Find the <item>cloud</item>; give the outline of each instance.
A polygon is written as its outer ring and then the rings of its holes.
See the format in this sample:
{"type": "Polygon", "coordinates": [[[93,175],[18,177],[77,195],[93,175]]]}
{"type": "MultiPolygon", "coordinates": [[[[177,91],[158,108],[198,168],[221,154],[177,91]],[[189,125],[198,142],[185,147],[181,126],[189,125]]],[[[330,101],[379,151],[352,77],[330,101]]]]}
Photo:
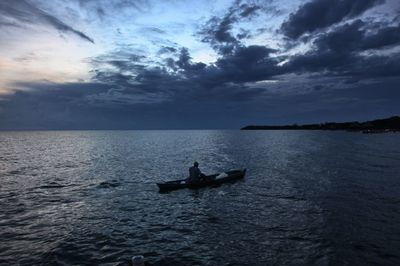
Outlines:
{"type": "MultiPolygon", "coordinates": [[[[25,0],[20,0],[16,1],[10,0],[0,1],[0,20],[10,20],[14,21],[13,24],[16,22],[20,23],[23,25],[34,23],[38,23],[48,25],[62,32],[71,33],[88,42],[94,43],[94,40],[82,32],[77,30],[66,24],[54,16],[40,9],[29,2],[25,0]]],[[[4,26],[4,22],[0,26],[4,26]]]]}
{"type": "Polygon", "coordinates": [[[88,12],[94,11],[101,19],[106,15],[113,12],[113,9],[120,11],[130,9],[138,11],[143,12],[149,8],[150,1],[146,0],[114,0],[111,2],[107,0],[78,0],[80,7],[87,9],[88,12]]]}
{"type": "Polygon", "coordinates": [[[219,58],[215,63],[208,65],[201,63],[192,63],[188,49],[182,48],[177,59],[168,58],[166,67],[169,68],[174,72],[168,74],[177,78],[180,82],[184,81],[191,87],[199,87],[199,89],[206,91],[233,83],[238,84],[245,82],[252,82],[269,79],[275,75],[282,74],[282,68],[278,66],[279,61],[269,56],[276,51],[264,46],[253,45],[249,46],[237,46],[230,54],[226,54],[219,58]]]}
{"type": "Polygon", "coordinates": [[[368,78],[400,75],[400,53],[396,52],[391,52],[388,54],[374,54],[375,50],[381,52],[388,48],[400,45],[400,28],[399,24],[393,25],[385,23],[371,24],[359,19],[358,20],[335,27],[328,32],[317,34],[312,42],[312,49],[305,53],[292,56],[289,61],[285,66],[288,72],[294,72],[301,73],[314,72],[324,73],[324,75],[334,75],[353,76],[361,78],[368,78]]]}
{"type": "Polygon", "coordinates": [[[338,85],[340,80],[317,79],[313,88],[312,79],[293,78],[294,80],[274,85],[282,87],[286,90],[300,93],[271,93],[264,88],[250,88],[240,84],[228,84],[209,90],[186,87],[167,101],[141,102],[146,97],[111,87],[107,84],[95,83],[70,83],[66,84],[48,83],[26,83],[18,85],[29,87],[29,91],[19,91],[1,103],[0,122],[0,129],[143,129],[166,128],[238,128],[251,122],[262,124],[267,123],[275,124],[315,122],[354,119],[367,120],[371,117],[384,117],[400,111],[398,104],[400,96],[398,88],[399,78],[377,80],[372,83],[353,83],[339,89],[326,89],[338,85]],[[300,87],[310,88],[301,94],[300,87]],[[323,83],[324,89],[319,89],[323,83]]]}
{"type": "Polygon", "coordinates": [[[201,41],[209,44],[217,51],[222,54],[229,54],[239,42],[233,35],[231,32],[233,25],[237,20],[237,17],[233,16],[232,13],[229,13],[223,17],[222,20],[216,17],[214,17],[208,21],[206,25],[199,33],[202,37],[201,41]]]}
{"type": "Polygon", "coordinates": [[[400,24],[394,25],[389,25],[385,23],[380,23],[376,25],[371,25],[359,19],[335,28],[329,32],[318,35],[318,36],[314,42],[319,50],[330,50],[335,52],[346,53],[375,49],[381,49],[400,44],[400,24]]]}
{"type": "Polygon", "coordinates": [[[247,20],[257,15],[257,13],[262,7],[256,4],[250,4],[246,3],[242,5],[240,1],[236,1],[228,10],[226,14],[221,18],[218,16],[214,16],[210,19],[207,22],[198,33],[202,37],[201,41],[209,44],[217,51],[222,54],[227,54],[231,53],[233,49],[239,45],[240,43],[239,39],[242,39],[249,35],[249,33],[243,31],[236,36],[232,33],[232,31],[234,24],[242,20],[247,19],[247,20]]]}
{"type": "Polygon", "coordinates": [[[177,49],[175,47],[167,46],[163,46],[159,49],[158,54],[164,54],[173,53],[177,52],[177,49]]]}
{"type": "Polygon", "coordinates": [[[360,43],[364,37],[365,31],[361,28],[365,26],[365,24],[362,20],[357,20],[351,23],[347,23],[334,29],[329,32],[320,34],[316,38],[313,42],[316,47],[318,51],[329,51],[337,53],[350,53],[361,48],[360,43]]]}
{"type": "Polygon", "coordinates": [[[217,76],[218,77],[226,82],[230,81],[233,82],[241,82],[256,81],[268,79],[278,74],[282,74],[281,69],[278,65],[278,59],[269,57],[271,53],[276,51],[264,46],[252,45],[246,47],[242,46],[237,48],[232,54],[223,57],[217,60],[216,65],[218,67],[217,76]]]}
{"type": "Polygon", "coordinates": [[[166,31],[156,27],[148,26],[149,27],[144,27],[140,30],[144,33],[150,33],[161,34],[165,34],[166,32],[166,31]]]}
{"type": "Polygon", "coordinates": [[[246,17],[253,16],[257,11],[261,9],[261,6],[256,5],[242,4],[240,7],[240,11],[239,16],[242,17],[246,17]]]}
{"type": "Polygon", "coordinates": [[[346,76],[356,78],[368,79],[393,76],[394,77],[400,75],[400,53],[396,53],[389,55],[381,55],[365,56],[354,53],[339,53],[328,50],[324,51],[316,50],[291,57],[289,62],[284,65],[283,67],[287,73],[311,73],[318,73],[325,76],[346,76]]]}
{"type": "Polygon", "coordinates": [[[338,0],[333,1],[331,0],[313,0],[301,6],[296,12],[292,13],[289,17],[281,26],[281,30],[283,34],[292,39],[296,39],[306,33],[311,33],[338,23],[345,19],[357,17],[369,9],[384,2],[383,0],[364,0],[360,1],[338,0]]]}
{"type": "Polygon", "coordinates": [[[178,59],[174,60],[170,57],[167,61],[167,66],[176,72],[178,71],[183,74],[187,76],[203,70],[206,66],[206,64],[199,62],[201,63],[195,63],[191,62],[192,58],[187,48],[183,47],[184,48],[181,48],[179,52],[178,59]]]}
{"type": "Polygon", "coordinates": [[[168,128],[182,128],[229,127],[225,116],[230,113],[237,119],[245,114],[241,113],[245,106],[252,106],[248,103],[261,97],[263,89],[247,89],[240,85],[222,85],[211,90],[206,91],[201,85],[183,80],[173,76],[167,75],[160,70],[153,70],[141,72],[138,85],[125,87],[117,83],[112,85],[98,82],[84,83],[26,83],[14,84],[27,89],[8,96],[1,104],[2,110],[0,114],[0,128],[17,129],[99,129],[168,128]],[[223,113],[220,112],[221,108],[227,110],[223,113]],[[234,105],[240,102],[241,107],[234,105]]]}
{"type": "MultiPolygon", "coordinates": [[[[118,88],[119,92],[126,94],[146,95],[150,97],[154,96],[165,101],[175,101],[179,99],[184,102],[196,97],[201,97],[211,92],[218,92],[226,99],[236,101],[238,93],[235,89],[229,92],[228,88],[238,87],[245,88],[241,83],[246,82],[251,82],[268,79],[277,74],[281,74],[281,69],[278,65],[278,61],[270,56],[275,50],[262,46],[238,46],[233,52],[220,58],[213,64],[207,65],[200,62],[193,62],[189,50],[183,47],[178,50],[174,49],[168,49],[173,57],[169,57],[153,66],[135,62],[128,59],[133,57],[128,53],[119,50],[92,60],[96,68],[93,72],[93,80],[106,84],[114,88],[118,88]],[[106,68],[107,65],[112,65],[115,69],[106,68]]],[[[242,101],[258,94],[263,92],[249,88],[244,94],[248,97],[241,97],[242,101]]]]}
{"type": "Polygon", "coordinates": [[[398,25],[392,26],[383,27],[374,33],[367,35],[366,33],[364,38],[360,44],[361,48],[366,50],[369,49],[379,49],[379,48],[392,46],[400,44],[400,22],[398,25]]]}

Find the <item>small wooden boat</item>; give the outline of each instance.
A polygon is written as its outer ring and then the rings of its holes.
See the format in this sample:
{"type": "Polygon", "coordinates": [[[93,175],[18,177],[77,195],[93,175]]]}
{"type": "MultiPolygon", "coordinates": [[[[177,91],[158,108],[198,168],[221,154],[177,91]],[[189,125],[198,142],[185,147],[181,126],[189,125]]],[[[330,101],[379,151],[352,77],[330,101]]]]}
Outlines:
{"type": "Polygon", "coordinates": [[[177,180],[173,181],[169,181],[161,183],[157,183],[160,192],[166,192],[174,190],[182,189],[187,188],[192,189],[196,189],[209,186],[216,186],[226,182],[229,182],[244,178],[246,172],[246,168],[241,170],[234,170],[230,171],[220,174],[216,174],[205,176],[204,180],[194,183],[190,183],[186,181],[186,179],[177,180]]]}

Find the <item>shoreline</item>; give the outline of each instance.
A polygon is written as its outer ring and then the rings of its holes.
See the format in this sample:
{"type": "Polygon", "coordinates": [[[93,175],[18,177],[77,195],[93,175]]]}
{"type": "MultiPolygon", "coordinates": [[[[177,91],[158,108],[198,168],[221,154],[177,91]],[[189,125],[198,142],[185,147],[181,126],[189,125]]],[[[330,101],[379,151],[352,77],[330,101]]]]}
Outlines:
{"type": "Polygon", "coordinates": [[[362,122],[355,121],[349,122],[345,122],[341,123],[331,122],[316,124],[311,124],[299,125],[295,124],[291,125],[251,125],[243,127],[239,130],[330,130],[334,131],[339,130],[354,132],[361,132],[366,134],[375,133],[379,133],[400,132],[400,117],[398,116],[388,118],[362,122]]]}

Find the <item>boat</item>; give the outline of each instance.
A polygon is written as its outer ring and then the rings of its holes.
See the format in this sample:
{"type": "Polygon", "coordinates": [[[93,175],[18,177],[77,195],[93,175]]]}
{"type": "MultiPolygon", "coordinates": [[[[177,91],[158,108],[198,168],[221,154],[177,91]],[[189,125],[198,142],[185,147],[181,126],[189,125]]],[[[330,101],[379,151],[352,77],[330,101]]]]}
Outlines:
{"type": "Polygon", "coordinates": [[[242,169],[240,170],[234,170],[222,173],[205,176],[204,180],[199,182],[194,183],[190,183],[183,179],[158,183],[157,184],[160,192],[166,192],[174,190],[189,188],[190,189],[196,189],[204,187],[217,186],[223,183],[230,182],[240,179],[244,178],[247,169],[242,169]]]}

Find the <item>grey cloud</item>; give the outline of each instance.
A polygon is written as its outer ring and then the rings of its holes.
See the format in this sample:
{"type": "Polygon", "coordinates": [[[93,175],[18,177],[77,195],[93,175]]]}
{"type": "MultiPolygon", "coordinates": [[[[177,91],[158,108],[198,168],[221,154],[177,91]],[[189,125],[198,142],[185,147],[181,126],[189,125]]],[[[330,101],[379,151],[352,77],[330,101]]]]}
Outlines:
{"type": "Polygon", "coordinates": [[[222,54],[229,54],[240,44],[240,40],[250,35],[249,32],[243,32],[235,37],[231,31],[232,31],[234,24],[244,19],[250,19],[254,16],[257,15],[257,11],[261,9],[261,6],[256,4],[250,4],[246,3],[242,5],[240,1],[236,1],[229,9],[225,15],[221,18],[214,16],[206,23],[198,33],[202,38],[202,42],[209,43],[217,51],[222,54]]]}
{"type": "MultiPolygon", "coordinates": [[[[108,85],[96,83],[45,84],[25,83],[24,87],[29,87],[30,91],[21,91],[11,96],[5,101],[1,102],[2,112],[0,112],[0,128],[5,129],[142,129],[165,128],[238,128],[250,122],[259,123],[297,123],[339,120],[343,117],[356,120],[366,120],[370,117],[380,116],[384,117],[400,111],[398,105],[399,93],[398,86],[399,78],[381,80],[374,84],[355,84],[345,89],[337,90],[319,89],[318,84],[306,94],[267,94],[264,89],[250,89],[242,85],[233,85],[227,84],[209,91],[199,90],[183,90],[170,101],[164,101],[144,104],[139,101],[146,96],[140,96],[130,102],[130,98],[135,97],[135,94],[128,94],[123,90],[110,88],[108,85]],[[380,86],[384,92],[376,90],[376,86],[380,86]]],[[[292,86],[292,90],[297,90],[297,82],[289,82],[287,86],[292,86]]],[[[307,83],[311,88],[313,83],[307,83]]]]}
{"type": "Polygon", "coordinates": [[[298,72],[302,73],[311,72],[318,72],[327,75],[342,75],[368,78],[382,76],[393,76],[400,75],[400,53],[392,53],[389,55],[374,55],[370,53],[361,53],[366,51],[373,50],[383,51],[388,47],[400,46],[400,36],[399,25],[390,25],[383,23],[376,25],[371,25],[361,20],[356,20],[351,23],[347,23],[337,27],[326,33],[320,33],[313,41],[313,48],[304,54],[296,55],[291,57],[289,63],[285,65],[288,72],[298,72]]]}
{"type": "Polygon", "coordinates": [[[185,71],[200,71],[202,70],[207,66],[203,63],[192,63],[191,60],[192,59],[187,48],[182,48],[180,52],[179,58],[175,63],[176,66],[181,69],[185,71]]]}
{"type": "Polygon", "coordinates": [[[77,30],[66,24],[57,18],[42,10],[25,0],[11,1],[13,0],[5,0],[0,2],[0,17],[11,19],[23,24],[35,23],[39,23],[43,24],[48,25],[62,32],[71,33],[79,37],[84,40],[89,42],[94,43],[93,39],[88,36],[82,32],[77,30]]]}
{"type": "Polygon", "coordinates": [[[276,59],[270,57],[271,53],[275,52],[275,50],[262,46],[253,45],[246,47],[239,47],[231,54],[221,58],[216,62],[216,66],[218,66],[218,77],[227,81],[240,82],[257,81],[267,79],[279,74],[282,74],[281,69],[278,65],[279,61],[276,59]]]}
{"type": "MultiPolygon", "coordinates": [[[[165,60],[163,65],[157,67],[143,66],[139,68],[132,64],[128,64],[127,60],[121,60],[121,54],[112,53],[119,60],[104,60],[104,64],[112,64],[118,68],[117,72],[101,68],[97,60],[96,65],[97,69],[94,73],[93,79],[97,81],[121,88],[125,89],[124,93],[158,93],[169,99],[175,99],[187,95],[187,99],[192,98],[195,92],[203,92],[218,91],[222,88],[237,86],[244,82],[262,80],[270,78],[274,75],[281,73],[281,68],[277,66],[277,60],[270,58],[270,54],[274,52],[274,50],[261,46],[252,46],[246,47],[240,46],[232,54],[222,57],[213,65],[192,62],[190,54],[187,48],[181,48],[174,58],[170,57],[165,60]]],[[[253,91],[245,95],[253,95],[257,93],[253,91]]],[[[229,92],[224,96],[229,98],[229,92]]],[[[102,58],[108,58],[107,55],[102,58]]],[[[246,97],[242,99],[250,99],[246,97]]]]}
{"type": "Polygon", "coordinates": [[[150,32],[158,34],[163,34],[167,33],[163,30],[159,28],[155,27],[148,26],[150,27],[144,27],[142,28],[142,32],[146,33],[150,32]]]}
{"type": "Polygon", "coordinates": [[[173,53],[177,52],[177,49],[175,47],[167,46],[163,46],[159,49],[158,54],[164,54],[173,53]]]}
{"type": "Polygon", "coordinates": [[[261,6],[256,5],[243,4],[241,5],[240,6],[239,16],[242,17],[248,17],[254,15],[257,11],[261,9],[261,6]]]}
{"type": "Polygon", "coordinates": [[[166,67],[172,70],[174,74],[168,74],[180,80],[185,80],[190,87],[199,86],[201,90],[209,90],[213,88],[235,83],[238,84],[249,81],[257,81],[271,78],[271,77],[282,73],[282,68],[277,65],[279,62],[278,60],[270,57],[270,54],[275,52],[275,50],[262,46],[253,45],[248,47],[242,46],[237,47],[230,54],[226,54],[217,60],[214,64],[208,65],[201,63],[192,63],[190,53],[186,48],[182,48],[177,59],[169,58],[166,62],[166,67]]]}
{"type": "Polygon", "coordinates": [[[331,50],[337,52],[343,52],[350,53],[356,51],[361,51],[373,49],[379,49],[400,44],[400,24],[396,25],[388,25],[384,23],[370,27],[369,24],[361,20],[357,20],[351,23],[347,23],[334,29],[330,32],[319,35],[314,42],[319,50],[331,50]]]}
{"type": "Polygon", "coordinates": [[[106,6],[108,7],[108,3],[109,4],[113,5],[111,6],[117,9],[125,9],[130,8],[135,9],[139,11],[143,11],[145,9],[149,7],[149,1],[147,0],[113,0],[111,4],[110,2],[111,1],[105,0],[78,0],[79,3],[81,7],[86,7],[90,8],[94,6],[99,6],[97,7],[106,6]]]}
{"type": "Polygon", "coordinates": [[[215,17],[209,20],[207,24],[200,33],[201,36],[203,36],[202,41],[208,43],[210,43],[213,48],[220,51],[223,54],[229,53],[238,43],[238,41],[233,35],[230,31],[232,30],[233,24],[238,20],[230,12],[221,20],[215,17]]]}
{"type": "Polygon", "coordinates": [[[389,46],[398,45],[400,44],[400,22],[398,25],[385,27],[381,28],[376,32],[373,34],[366,35],[362,43],[360,44],[363,49],[376,49],[389,46]]]}
{"type": "Polygon", "coordinates": [[[98,7],[95,9],[98,16],[101,20],[102,20],[106,14],[106,13],[102,7],[98,7]]]}
{"type": "Polygon", "coordinates": [[[115,51],[92,58],[89,61],[92,65],[95,71],[98,79],[101,75],[104,78],[102,74],[110,72],[112,70],[108,70],[108,72],[102,72],[100,68],[107,68],[111,66],[115,68],[115,71],[117,75],[121,76],[120,72],[127,72],[131,74],[136,73],[135,70],[139,71],[145,68],[149,63],[148,57],[144,56],[142,51],[137,51],[128,48],[126,49],[119,49],[115,51]]]}
{"type": "Polygon", "coordinates": [[[400,75],[400,54],[392,54],[389,56],[382,55],[370,56],[364,56],[353,53],[338,53],[331,51],[320,51],[311,51],[304,54],[291,57],[290,61],[286,64],[283,67],[287,73],[319,73],[320,75],[331,76],[346,76],[356,78],[365,78],[367,79],[400,75]]]}
{"type": "Polygon", "coordinates": [[[370,8],[375,6],[384,2],[383,0],[364,0],[360,1],[338,0],[333,1],[331,0],[313,0],[303,5],[295,12],[290,15],[287,21],[284,22],[281,26],[281,30],[288,38],[296,39],[306,33],[311,33],[317,30],[325,28],[342,21],[343,19],[356,17],[360,15],[370,8]]]}

